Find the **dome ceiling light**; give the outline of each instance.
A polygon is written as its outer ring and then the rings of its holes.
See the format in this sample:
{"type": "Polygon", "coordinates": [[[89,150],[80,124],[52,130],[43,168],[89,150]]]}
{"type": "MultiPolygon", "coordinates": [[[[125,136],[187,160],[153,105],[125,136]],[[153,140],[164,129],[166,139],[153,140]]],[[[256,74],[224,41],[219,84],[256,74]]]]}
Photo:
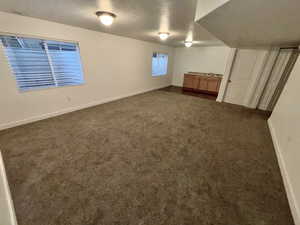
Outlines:
{"type": "Polygon", "coordinates": [[[99,12],[96,12],[96,14],[101,23],[106,26],[110,26],[114,21],[116,17],[116,15],[110,12],[101,11],[97,11],[99,12]]]}
{"type": "Polygon", "coordinates": [[[166,32],[159,32],[158,34],[161,40],[166,40],[170,35],[170,33],[166,32]]]}
{"type": "Polygon", "coordinates": [[[193,42],[191,41],[186,41],[183,43],[186,45],[184,46],[188,48],[192,46],[193,42]]]}

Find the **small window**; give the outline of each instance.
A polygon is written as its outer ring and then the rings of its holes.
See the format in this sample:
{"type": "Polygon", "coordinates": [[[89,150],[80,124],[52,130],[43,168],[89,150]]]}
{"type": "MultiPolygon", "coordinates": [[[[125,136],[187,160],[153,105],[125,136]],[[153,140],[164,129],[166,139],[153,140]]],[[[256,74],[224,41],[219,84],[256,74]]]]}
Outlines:
{"type": "Polygon", "coordinates": [[[158,76],[165,75],[167,74],[168,64],[168,54],[159,53],[155,52],[152,57],[152,76],[158,76]]]}
{"type": "Polygon", "coordinates": [[[52,87],[57,87],[75,85],[79,85],[84,83],[79,51],[78,45],[74,43],[70,43],[30,38],[11,36],[0,36],[7,57],[11,68],[15,76],[19,89],[23,91],[52,87]]]}

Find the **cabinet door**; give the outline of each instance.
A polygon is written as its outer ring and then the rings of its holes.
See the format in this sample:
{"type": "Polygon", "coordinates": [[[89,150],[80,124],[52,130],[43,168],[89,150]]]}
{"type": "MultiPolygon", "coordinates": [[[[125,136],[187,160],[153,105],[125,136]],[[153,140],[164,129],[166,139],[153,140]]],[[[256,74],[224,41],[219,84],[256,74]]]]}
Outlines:
{"type": "Polygon", "coordinates": [[[196,89],[198,85],[198,80],[197,76],[193,75],[185,74],[184,77],[184,82],[183,87],[185,88],[196,89]]]}
{"type": "Polygon", "coordinates": [[[218,92],[219,80],[219,78],[210,77],[209,79],[208,77],[207,90],[207,91],[214,92],[218,92]]]}
{"type": "Polygon", "coordinates": [[[199,76],[199,81],[198,90],[208,91],[207,90],[208,86],[208,78],[205,76],[199,76]]]}

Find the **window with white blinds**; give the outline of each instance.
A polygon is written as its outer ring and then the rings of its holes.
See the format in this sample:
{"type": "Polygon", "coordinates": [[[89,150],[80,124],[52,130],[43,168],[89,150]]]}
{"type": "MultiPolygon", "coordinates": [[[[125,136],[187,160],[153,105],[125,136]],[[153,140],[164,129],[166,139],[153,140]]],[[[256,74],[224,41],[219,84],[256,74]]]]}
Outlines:
{"type": "Polygon", "coordinates": [[[81,63],[78,45],[74,43],[61,42],[45,40],[33,38],[27,38],[21,37],[0,35],[0,38],[11,68],[15,76],[18,86],[21,91],[51,87],[56,87],[74,85],[79,85],[84,83],[81,63]]]}
{"type": "Polygon", "coordinates": [[[152,56],[152,76],[158,76],[165,75],[167,74],[168,64],[168,54],[154,52],[152,56]]]}

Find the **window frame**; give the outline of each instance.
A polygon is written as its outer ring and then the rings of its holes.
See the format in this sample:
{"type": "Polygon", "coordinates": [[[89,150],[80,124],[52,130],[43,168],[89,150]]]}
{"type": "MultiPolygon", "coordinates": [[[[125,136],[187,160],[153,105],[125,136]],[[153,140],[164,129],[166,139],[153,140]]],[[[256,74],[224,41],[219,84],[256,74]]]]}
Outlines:
{"type": "Polygon", "coordinates": [[[151,76],[154,77],[159,77],[168,75],[169,69],[169,53],[160,51],[154,51],[152,52],[151,61],[151,76]],[[156,54],[154,53],[158,54],[162,54],[167,55],[167,62],[166,73],[162,74],[154,75],[153,72],[153,54],[156,54]]]}
{"type": "MultiPolygon", "coordinates": [[[[59,39],[48,37],[43,36],[31,35],[15,33],[1,32],[0,30],[0,36],[13,36],[17,38],[21,38],[38,39],[45,41],[49,41],[62,42],[68,43],[76,45],[76,50],[77,50],[80,62],[82,76],[83,80],[81,83],[62,86],[52,85],[54,86],[42,87],[38,87],[25,89],[25,90],[20,88],[18,84],[17,77],[14,72],[10,64],[9,58],[7,56],[5,52],[5,46],[1,43],[1,39],[0,42],[0,49],[3,53],[3,57],[7,64],[9,68],[9,70],[11,74],[14,78],[16,86],[16,89],[21,93],[26,92],[39,91],[57,88],[67,88],[77,86],[85,85],[86,83],[84,73],[84,68],[83,61],[81,55],[80,45],[79,41],[60,39],[59,39]]],[[[49,54],[47,49],[47,57],[49,57],[49,54]]],[[[48,58],[49,63],[50,65],[50,62],[48,58]]],[[[53,70],[52,67],[51,70],[53,70]]],[[[46,52],[46,47],[45,50],[46,52]]]]}

